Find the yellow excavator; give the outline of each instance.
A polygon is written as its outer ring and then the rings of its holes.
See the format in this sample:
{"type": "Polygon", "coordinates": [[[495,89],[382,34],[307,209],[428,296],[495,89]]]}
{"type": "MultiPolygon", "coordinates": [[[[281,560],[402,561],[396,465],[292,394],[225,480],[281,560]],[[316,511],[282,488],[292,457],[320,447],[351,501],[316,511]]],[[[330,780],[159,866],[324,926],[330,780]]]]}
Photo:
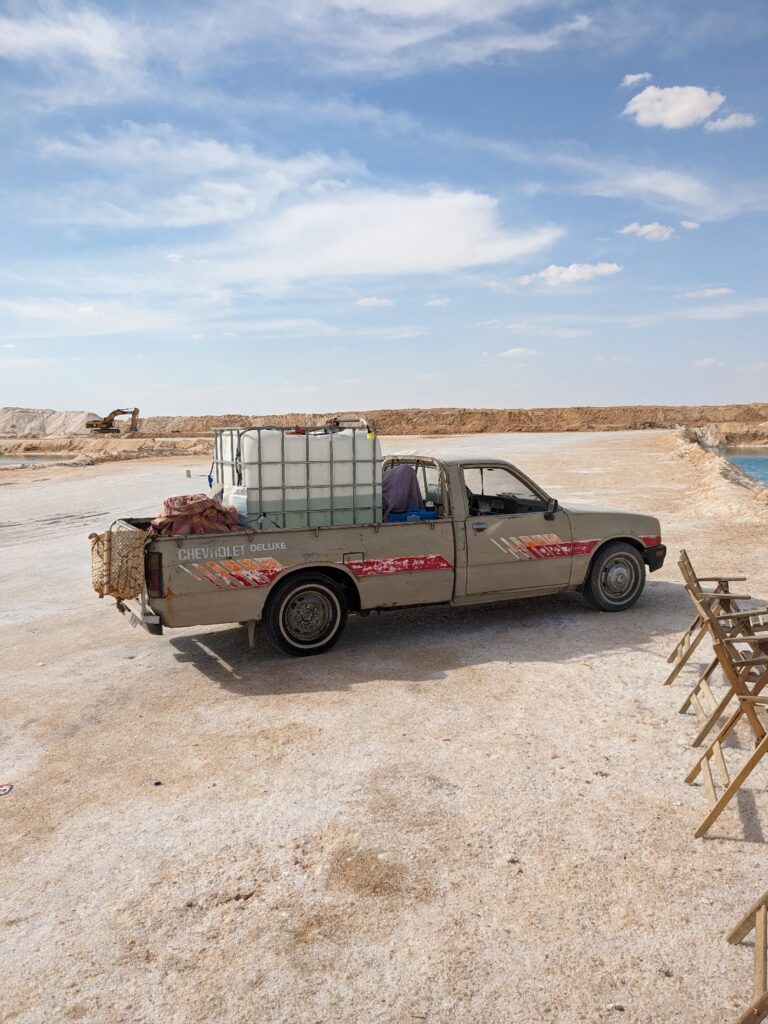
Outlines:
{"type": "Polygon", "coordinates": [[[115,409],[106,416],[102,418],[91,419],[86,421],[86,426],[92,433],[103,434],[121,434],[120,428],[114,422],[117,417],[125,415],[131,417],[130,423],[127,430],[128,433],[135,433],[138,429],[139,408],[131,409],[115,409]]]}

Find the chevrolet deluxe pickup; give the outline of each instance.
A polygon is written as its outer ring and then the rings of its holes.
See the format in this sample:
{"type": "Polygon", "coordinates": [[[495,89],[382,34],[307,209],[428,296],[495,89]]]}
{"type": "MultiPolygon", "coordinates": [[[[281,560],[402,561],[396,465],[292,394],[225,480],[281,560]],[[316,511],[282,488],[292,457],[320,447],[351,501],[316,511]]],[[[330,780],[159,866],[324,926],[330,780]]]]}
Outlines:
{"type": "MultiPolygon", "coordinates": [[[[643,591],[646,575],[662,566],[666,553],[658,519],[646,515],[565,507],[514,466],[494,459],[405,455],[379,459],[378,477],[404,465],[418,482],[419,510],[379,515],[380,520],[355,524],[290,527],[262,515],[236,532],[150,539],[144,550],[144,585],[138,598],[118,601],[118,608],[155,635],[164,629],[236,622],[247,626],[251,645],[258,622],[274,645],[289,655],[304,656],[325,652],[340,638],[349,614],[422,605],[488,603],[577,590],[596,609],[609,612],[631,609],[643,591]]],[[[147,530],[149,520],[124,518],[116,523],[118,529],[147,530]]]]}

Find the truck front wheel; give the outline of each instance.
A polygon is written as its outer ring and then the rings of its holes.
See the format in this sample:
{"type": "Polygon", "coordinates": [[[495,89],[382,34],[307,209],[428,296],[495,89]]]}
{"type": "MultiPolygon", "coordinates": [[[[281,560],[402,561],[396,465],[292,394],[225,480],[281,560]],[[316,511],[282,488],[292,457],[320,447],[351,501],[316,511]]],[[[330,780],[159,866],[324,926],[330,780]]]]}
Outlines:
{"type": "Polygon", "coordinates": [[[625,542],[613,542],[608,544],[597,553],[589,569],[583,588],[583,596],[590,605],[602,611],[623,611],[633,606],[641,595],[645,582],[645,566],[641,555],[633,546],[625,542]]]}
{"type": "Polygon", "coordinates": [[[288,654],[301,657],[323,653],[332,647],[339,638],[348,617],[348,603],[343,588],[330,578],[320,573],[304,573],[279,583],[270,597],[264,612],[263,625],[268,638],[278,649],[288,654]]]}

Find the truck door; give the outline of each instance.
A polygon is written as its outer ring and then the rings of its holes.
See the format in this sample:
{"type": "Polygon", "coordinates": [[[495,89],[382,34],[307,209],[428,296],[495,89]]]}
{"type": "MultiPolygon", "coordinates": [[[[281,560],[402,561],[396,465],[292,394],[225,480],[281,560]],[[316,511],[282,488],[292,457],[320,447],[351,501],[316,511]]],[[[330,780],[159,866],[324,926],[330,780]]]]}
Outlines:
{"type": "Polygon", "coordinates": [[[571,528],[567,515],[559,509],[546,517],[548,498],[506,466],[464,465],[461,470],[466,494],[468,516],[465,520],[467,555],[467,595],[550,587],[566,587],[571,571],[571,528]]]}

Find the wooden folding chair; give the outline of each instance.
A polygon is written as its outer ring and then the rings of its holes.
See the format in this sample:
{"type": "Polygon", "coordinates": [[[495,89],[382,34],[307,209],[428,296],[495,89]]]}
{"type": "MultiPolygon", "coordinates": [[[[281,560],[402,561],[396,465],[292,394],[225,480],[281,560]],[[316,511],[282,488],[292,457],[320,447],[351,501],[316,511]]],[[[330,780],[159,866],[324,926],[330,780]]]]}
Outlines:
{"type": "Polygon", "coordinates": [[[701,774],[709,805],[709,811],[695,833],[696,838],[703,836],[735,795],[768,750],[768,697],[761,696],[761,692],[768,683],[768,636],[763,641],[752,637],[749,645],[758,644],[761,653],[755,656],[750,648],[745,651],[739,648],[746,642],[741,638],[726,638],[716,640],[714,645],[716,656],[738,701],[738,707],[728,719],[684,780],[690,785],[701,774]],[[723,750],[723,743],[742,719],[749,725],[756,746],[731,779],[723,750]],[[713,761],[721,788],[719,793],[712,771],[713,761]]]}
{"type": "MultiPolygon", "coordinates": [[[[713,610],[718,611],[738,611],[738,606],[734,604],[737,597],[742,600],[749,599],[748,595],[734,595],[730,593],[730,583],[735,582],[742,582],[747,578],[742,576],[697,577],[686,550],[682,548],[678,562],[686,590],[690,593],[689,587],[710,595],[713,601],[713,610]],[[715,583],[713,591],[706,591],[701,584],[715,583]]],[[[707,634],[707,624],[701,617],[697,608],[695,617],[667,659],[673,666],[664,684],[669,686],[682,670],[707,634]]],[[[708,669],[708,677],[714,669],[715,665],[711,664],[708,669]]]]}
{"type": "Polygon", "coordinates": [[[738,945],[754,930],[755,936],[754,947],[753,996],[751,1004],[739,1017],[737,1024],[744,1024],[763,1021],[768,1015],[768,892],[765,892],[726,937],[729,944],[738,945]]]}
{"type": "MultiPolygon", "coordinates": [[[[754,657],[763,653],[763,646],[760,641],[765,639],[767,626],[763,620],[768,608],[757,608],[716,612],[714,607],[722,607],[718,595],[701,591],[690,585],[687,590],[700,618],[704,622],[713,641],[728,639],[741,639],[754,657]]],[[[735,694],[730,684],[720,699],[716,699],[710,686],[710,679],[719,663],[715,656],[690,691],[680,708],[680,713],[685,713],[690,707],[694,708],[700,727],[691,745],[699,746],[725,711],[735,694]]]]}

